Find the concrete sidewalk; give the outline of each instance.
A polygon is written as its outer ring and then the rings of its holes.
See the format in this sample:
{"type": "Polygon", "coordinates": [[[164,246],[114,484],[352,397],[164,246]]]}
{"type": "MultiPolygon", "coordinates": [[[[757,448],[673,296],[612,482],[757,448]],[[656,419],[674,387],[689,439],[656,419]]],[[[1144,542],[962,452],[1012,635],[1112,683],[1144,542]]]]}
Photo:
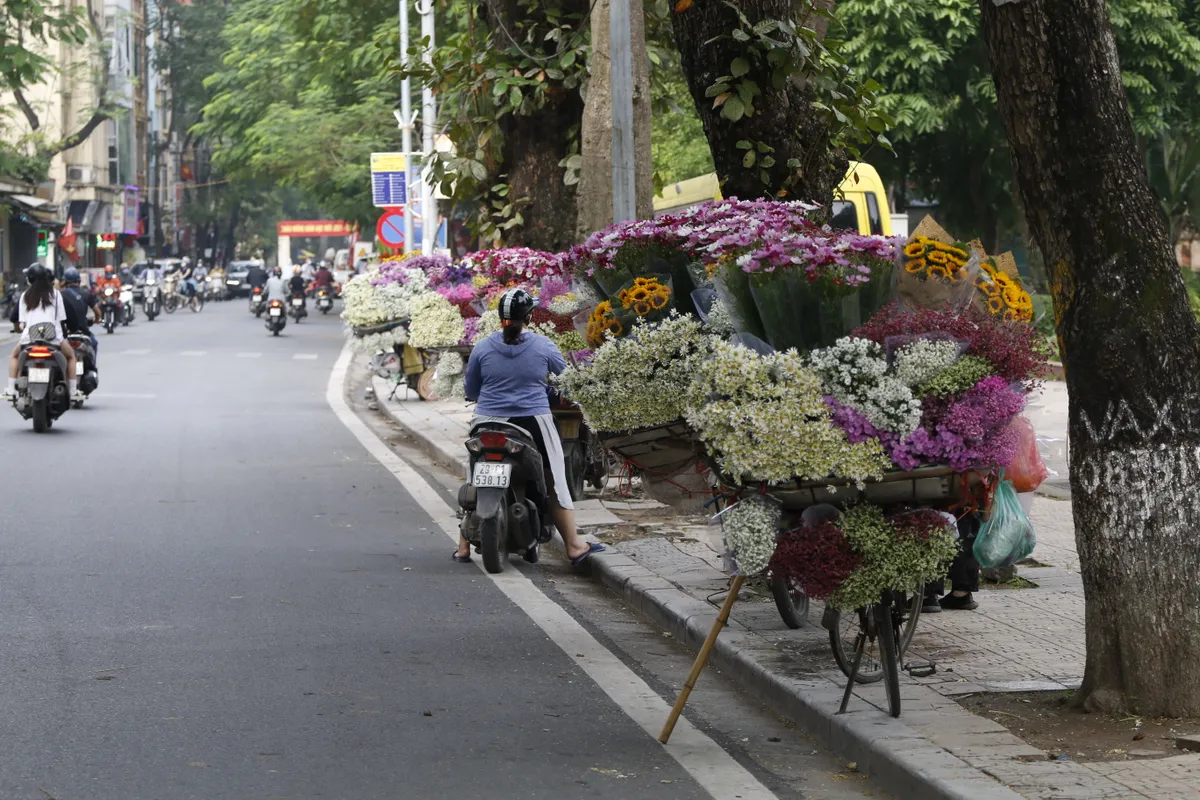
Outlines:
{"type": "MultiPolygon", "coordinates": [[[[733,610],[729,628],[719,636],[712,663],[900,798],[1111,798],[1200,798],[1200,753],[1146,761],[1118,761],[1088,764],[1045,760],[1048,754],[1022,741],[998,723],[966,711],[954,698],[971,693],[1074,688],[1082,677],[1084,657],[1083,598],[1069,502],[1039,496],[1031,513],[1040,541],[1033,557],[1045,567],[1022,567],[1021,574],[1037,588],[982,592],[978,611],[922,615],[907,661],[934,661],[939,672],[924,680],[902,676],[903,714],[897,721],[885,715],[882,684],[859,687],[846,715],[836,715],[845,680],[833,661],[827,632],[819,625],[822,608],[814,601],[807,626],[793,632],[784,627],[766,589],[751,589],[733,610]]],[[[584,503],[580,526],[601,541],[619,539],[619,545],[593,558],[593,574],[636,609],[696,650],[710,629],[729,580],[721,570],[721,533],[701,520],[658,515],[648,520],[646,502],[632,503],[611,495],[584,503]]],[[[375,389],[381,409],[414,435],[432,457],[461,475],[470,409],[461,402],[422,403],[401,393],[388,402],[390,387],[376,378],[375,389]]]]}

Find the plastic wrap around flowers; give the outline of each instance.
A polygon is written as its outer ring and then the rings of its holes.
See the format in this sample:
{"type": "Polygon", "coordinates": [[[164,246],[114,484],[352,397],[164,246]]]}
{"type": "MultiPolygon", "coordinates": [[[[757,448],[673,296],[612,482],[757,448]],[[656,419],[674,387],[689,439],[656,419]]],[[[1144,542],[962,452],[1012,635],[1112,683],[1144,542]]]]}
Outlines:
{"type": "Polygon", "coordinates": [[[992,259],[985,259],[980,265],[980,272],[975,282],[976,287],[980,292],[985,306],[990,313],[1010,322],[1030,322],[1033,317],[1032,299],[1022,286],[1019,280],[1002,271],[992,259]]]}
{"type": "Polygon", "coordinates": [[[776,549],[776,537],[781,517],[780,507],[768,500],[754,497],[742,501],[725,510],[720,517],[726,544],[735,559],[740,573],[750,576],[760,573],[766,569],[776,549]]]}

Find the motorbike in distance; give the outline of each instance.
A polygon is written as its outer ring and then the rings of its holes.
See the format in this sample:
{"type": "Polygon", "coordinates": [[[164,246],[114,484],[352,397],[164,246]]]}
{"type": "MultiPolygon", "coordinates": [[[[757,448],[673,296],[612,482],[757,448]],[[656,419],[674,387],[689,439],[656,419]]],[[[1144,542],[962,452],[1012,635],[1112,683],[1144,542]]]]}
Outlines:
{"type": "Polygon", "coordinates": [[[119,294],[119,298],[121,306],[121,324],[126,327],[133,321],[135,316],[134,299],[134,294],[132,286],[122,286],[119,294]]]}
{"type": "Polygon", "coordinates": [[[279,335],[286,325],[286,311],[283,301],[276,299],[269,301],[266,305],[266,310],[267,316],[265,324],[266,328],[275,336],[279,335]]]}
{"type": "Polygon", "coordinates": [[[93,349],[90,336],[86,334],[72,333],[67,336],[68,341],[75,352],[76,360],[75,374],[77,389],[81,397],[71,398],[71,404],[73,408],[82,408],[85,399],[98,388],[98,372],[95,361],[95,353],[93,349]]]}
{"type": "Polygon", "coordinates": [[[179,277],[177,273],[173,273],[168,275],[164,278],[162,306],[165,313],[172,314],[176,311],[180,304],[179,285],[179,277]]]}
{"type": "Polygon", "coordinates": [[[266,307],[266,296],[262,287],[256,286],[252,288],[249,303],[250,312],[256,317],[261,316],[266,307]]]}
{"type": "Polygon", "coordinates": [[[321,286],[316,291],[316,305],[323,315],[327,315],[332,310],[334,302],[334,291],[332,287],[326,286],[321,286]]]}
{"type": "Polygon", "coordinates": [[[293,293],[289,299],[288,313],[297,323],[307,316],[306,301],[303,293],[293,293]]]}
{"type": "Polygon", "coordinates": [[[52,425],[71,405],[68,393],[67,358],[53,342],[57,334],[56,326],[51,323],[38,323],[30,328],[29,334],[30,342],[21,346],[18,358],[17,392],[12,404],[24,419],[32,419],[34,431],[40,433],[48,431],[52,425]]]}
{"type": "Polygon", "coordinates": [[[118,316],[120,312],[119,305],[119,298],[117,290],[113,286],[108,286],[103,289],[100,297],[100,301],[102,317],[102,323],[107,333],[112,334],[118,322],[118,316]]]}
{"type": "Polygon", "coordinates": [[[161,287],[153,277],[146,280],[143,290],[143,309],[148,320],[152,321],[157,317],[162,308],[161,287]]]}
{"type": "Polygon", "coordinates": [[[504,571],[510,552],[519,552],[529,563],[537,563],[539,546],[551,540],[553,529],[550,516],[549,490],[541,454],[533,437],[524,429],[508,422],[481,422],[471,430],[466,445],[469,454],[468,479],[460,488],[458,494],[460,530],[464,538],[481,553],[485,568],[490,574],[504,571]]]}

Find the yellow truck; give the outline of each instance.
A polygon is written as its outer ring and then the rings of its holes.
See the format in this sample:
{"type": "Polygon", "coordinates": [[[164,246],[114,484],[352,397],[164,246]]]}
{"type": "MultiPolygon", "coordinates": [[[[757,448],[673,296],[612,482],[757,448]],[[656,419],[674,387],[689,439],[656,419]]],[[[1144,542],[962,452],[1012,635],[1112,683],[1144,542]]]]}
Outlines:
{"type": "MultiPolygon", "coordinates": [[[[836,228],[856,230],[864,234],[893,235],[892,221],[885,188],[877,171],[869,163],[851,162],[845,178],[837,190],[832,209],[831,225],[836,228]]],[[[665,186],[662,195],[654,198],[653,204],[656,215],[678,211],[704,202],[723,199],[715,172],[665,186]]]]}

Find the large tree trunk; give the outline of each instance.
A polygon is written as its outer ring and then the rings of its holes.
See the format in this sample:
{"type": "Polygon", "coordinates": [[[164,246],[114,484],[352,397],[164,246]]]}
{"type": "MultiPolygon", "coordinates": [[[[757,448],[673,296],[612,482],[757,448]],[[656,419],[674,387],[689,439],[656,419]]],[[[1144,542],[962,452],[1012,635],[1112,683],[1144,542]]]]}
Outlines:
{"type": "Polygon", "coordinates": [[[1196,330],[1162,214],[1139,157],[1123,89],[1116,48],[1103,0],[981,0],[982,21],[1022,201],[1036,242],[1045,255],[1065,357],[1070,403],[1071,483],[1076,534],[1086,598],[1086,670],[1080,697],[1086,707],[1104,710],[1125,708],[1147,716],[1182,716],[1200,713],[1200,568],[1200,497],[1194,489],[1200,474],[1200,367],[1196,330]]]}
{"type": "MultiPolygon", "coordinates": [[[[591,19],[591,49],[586,103],[581,126],[581,164],[577,195],[578,199],[577,236],[580,240],[613,222],[612,193],[612,96],[611,92],[609,0],[595,0],[591,19]]],[[[653,161],[651,145],[651,100],[649,82],[649,60],[646,54],[644,8],[642,0],[630,0],[631,44],[633,59],[636,211],[639,219],[647,218],[653,214],[653,161]]]]}
{"type": "MultiPolygon", "coordinates": [[[[696,0],[689,8],[672,14],[674,36],[687,82],[706,134],[724,195],[746,199],[779,196],[828,204],[847,169],[845,154],[831,150],[826,125],[812,108],[812,91],[796,81],[790,81],[781,89],[773,89],[770,75],[753,64],[748,75],[764,92],[755,101],[755,115],[732,122],[721,116],[721,110],[706,93],[719,77],[730,75],[732,60],[745,55],[745,48],[729,35],[740,24],[735,11],[722,0],[696,0]],[[774,148],[774,165],[767,171],[767,182],[761,179],[762,166],[743,167],[745,152],[736,146],[739,140],[762,142],[774,148]],[[794,158],[800,167],[788,166],[794,158]]],[[[809,5],[791,0],[740,0],[735,4],[753,24],[766,19],[796,19],[809,5]]]]}
{"type": "MultiPolygon", "coordinates": [[[[573,137],[577,136],[583,111],[583,101],[578,89],[569,89],[558,82],[553,82],[544,105],[525,114],[507,114],[498,120],[503,137],[503,171],[511,188],[508,196],[511,202],[525,198],[526,202],[517,209],[524,217],[524,225],[514,227],[506,235],[506,244],[551,251],[563,250],[574,244],[576,213],[575,187],[566,185],[560,162],[569,155],[573,137]]],[[[501,22],[513,33],[517,30],[516,20],[530,21],[529,12],[516,0],[488,3],[488,23],[498,42],[507,41],[501,22]]],[[[564,13],[575,13],[582,20],[590,5],[585,0],[546,0],[564,13]]],[[[523,46],[527,49],[534,46],[526,42],[523,46]]]]}

